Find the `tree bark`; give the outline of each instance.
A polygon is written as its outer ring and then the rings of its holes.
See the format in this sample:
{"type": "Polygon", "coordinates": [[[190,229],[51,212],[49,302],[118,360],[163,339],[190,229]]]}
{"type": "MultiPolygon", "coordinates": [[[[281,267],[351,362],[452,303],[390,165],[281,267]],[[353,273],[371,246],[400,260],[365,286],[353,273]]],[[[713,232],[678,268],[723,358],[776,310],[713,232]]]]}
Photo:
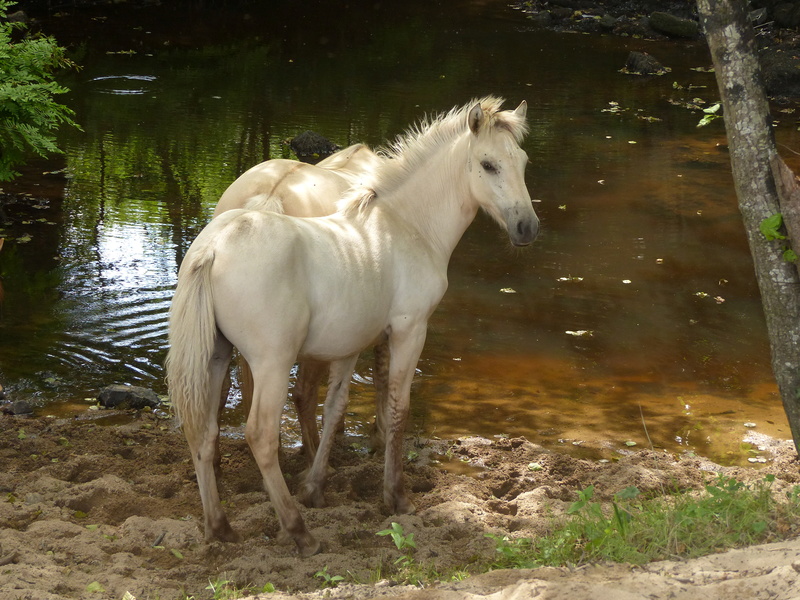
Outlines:
{"type": "Polygon", "coordinates": [[[778,154],[772,130],[772,122],[759,68],[754,32],[749,24],[745,0],[698,0],[698,11],[711,53],[721,98],[736,192],[748,239],[764,309],[771,349],[773,369],[796,449],[800,454],[800,274],[796,264],[784,261],[783,252],[787,245],[800,254],[800,188],[794,175],[778,154]],[[788,239],[768,241],[760,230],[761,221],[778,213],[782,214],[788,239]]]}

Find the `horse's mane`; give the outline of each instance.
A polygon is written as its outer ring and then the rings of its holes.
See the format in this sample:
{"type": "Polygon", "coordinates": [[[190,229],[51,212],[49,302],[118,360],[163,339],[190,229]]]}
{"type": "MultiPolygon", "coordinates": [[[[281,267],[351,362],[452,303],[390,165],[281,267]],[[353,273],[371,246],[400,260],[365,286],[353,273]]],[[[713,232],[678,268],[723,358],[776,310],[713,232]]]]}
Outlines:
{"type": "Polygon", "coordinates": [[[502,97],[486,96],[432,117],[425,116],[419,123],[400,135],[389,146],[378,149],[380,153],[387,158],[372,174],[365,184],[352,189],[339,200],[338,205],[339,210],[347,214],[359,213],[366,209],[376,197],[395,187],[420,165],[426,161],[432,152],[464,133],[467,126],[467,114],[476,104],[480,104],[486,120],[481,129],[482,134],[499,130],[510,132],[519,144],[528,130],[526,119],[513,111],[501,111],[500,108],[505,101],[502,97]]]}

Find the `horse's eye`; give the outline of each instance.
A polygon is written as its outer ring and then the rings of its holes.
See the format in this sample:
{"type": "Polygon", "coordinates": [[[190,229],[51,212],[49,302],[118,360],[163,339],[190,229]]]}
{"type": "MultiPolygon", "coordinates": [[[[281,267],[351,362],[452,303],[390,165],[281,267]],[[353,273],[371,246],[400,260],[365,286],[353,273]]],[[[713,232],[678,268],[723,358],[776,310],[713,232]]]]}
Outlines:
{"type": "Polygon", "coordinates": [[[486,171],[490,173],[496,173],[498,169],[495,166],[495,165],[488,161],[482,161],[481,164],[482,168],[486,171]]]}

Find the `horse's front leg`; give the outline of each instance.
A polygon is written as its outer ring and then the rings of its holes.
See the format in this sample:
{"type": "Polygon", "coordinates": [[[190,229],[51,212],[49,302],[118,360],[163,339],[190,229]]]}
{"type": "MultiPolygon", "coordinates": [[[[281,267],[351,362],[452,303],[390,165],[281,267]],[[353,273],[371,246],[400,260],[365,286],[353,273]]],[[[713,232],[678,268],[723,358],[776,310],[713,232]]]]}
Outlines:
{"type": "Polygon", "coordinates": [[[208,541],[214,538],[227,542],[238,542],[241,538],[232,528],[222,508],[218,491],[217,474],[219,467],[219,423],[218,419],[222,402],[220,393],[231,357],[231,345],[224,337],[217,336],[214,351],[208,365],[209,375],[208,387],[200,404],[201,414],[183,424],[183,430],[189,446],[196,473],[204,514],[204,523],[205,539],[208,541]]]}
{"type": "Polygon", "coordinates": [[[415,508],[406,491],[403,478],[402,452],[405,429],[410,407],[410,390],[416,367],[425,341],[427,328],[425,322],[403,330],[393,329],[389,339],[389,352],[390,359],[388,385],[388,392],[384,409],[385,427],[385,461],[384,484],[384,501],[391,511],[397,514],[414,514],[415,508]]]}
{"type": "Polygon", "coordinates": [[[294,356],[285,360],[260,361],[258,365],[251,363],[255,382],[253,402],[245,428],[245,437],[262,474],[264,483],[281,525],[281,537],[289,537],[295,542],[301,555],[305,557],[315,554],[320,551],[320,544],[307,530],[297,507],[292,499],[279,466],[278,457],[280,438],[280,420],[288,386],[288,376],[294,356]]]}
{"type": "Polygon", "coordinates": [[[292,393],[292,397],[296,410],[302,437],[302,450],[308,466],[312,466],[320,441],[316,418],[316,412],[318,401],[318,391],[320,381],[329,364],[312,360],[304,360],[299,363],[296,382],[292,393]]]}
{"type": "Polygon", "coordinates": [[[320,508],[325,506],[324,489],[326,483],[329,458],[334,437],[341,422],[349,399],[349,388],[350,382],[357,358],[357,354],[338,361],[332,362],[330,366],[330,376],[323,417],[323,431],[319,446],[311,468],[305,475],[299,494],[300,500],[305,506],[320,508]]]}

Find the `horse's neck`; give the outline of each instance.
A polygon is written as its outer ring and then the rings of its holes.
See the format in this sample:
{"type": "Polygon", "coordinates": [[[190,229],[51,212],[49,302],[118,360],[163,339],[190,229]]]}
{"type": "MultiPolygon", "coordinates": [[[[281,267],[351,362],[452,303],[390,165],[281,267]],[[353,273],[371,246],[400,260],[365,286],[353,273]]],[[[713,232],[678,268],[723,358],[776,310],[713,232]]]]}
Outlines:
{"type": "MultiPolygon", "coordinates": [[[[476,216],[477,206],[472,199],[469,191],[464,162],[454,162],[450,157],[452,147],[444,147],[434,154],[398,187],[389,192],[384,204],[410,229],[418,232],[420,238],[429,244],[439,257],[446,263],[467,228],[476,216]]],[[[452,153],[458,156],[466,155],[467,149],[463,146],[452,153]]],[[[457,144],[467,144],[466,140],[459,140],[457,144]]]]}

